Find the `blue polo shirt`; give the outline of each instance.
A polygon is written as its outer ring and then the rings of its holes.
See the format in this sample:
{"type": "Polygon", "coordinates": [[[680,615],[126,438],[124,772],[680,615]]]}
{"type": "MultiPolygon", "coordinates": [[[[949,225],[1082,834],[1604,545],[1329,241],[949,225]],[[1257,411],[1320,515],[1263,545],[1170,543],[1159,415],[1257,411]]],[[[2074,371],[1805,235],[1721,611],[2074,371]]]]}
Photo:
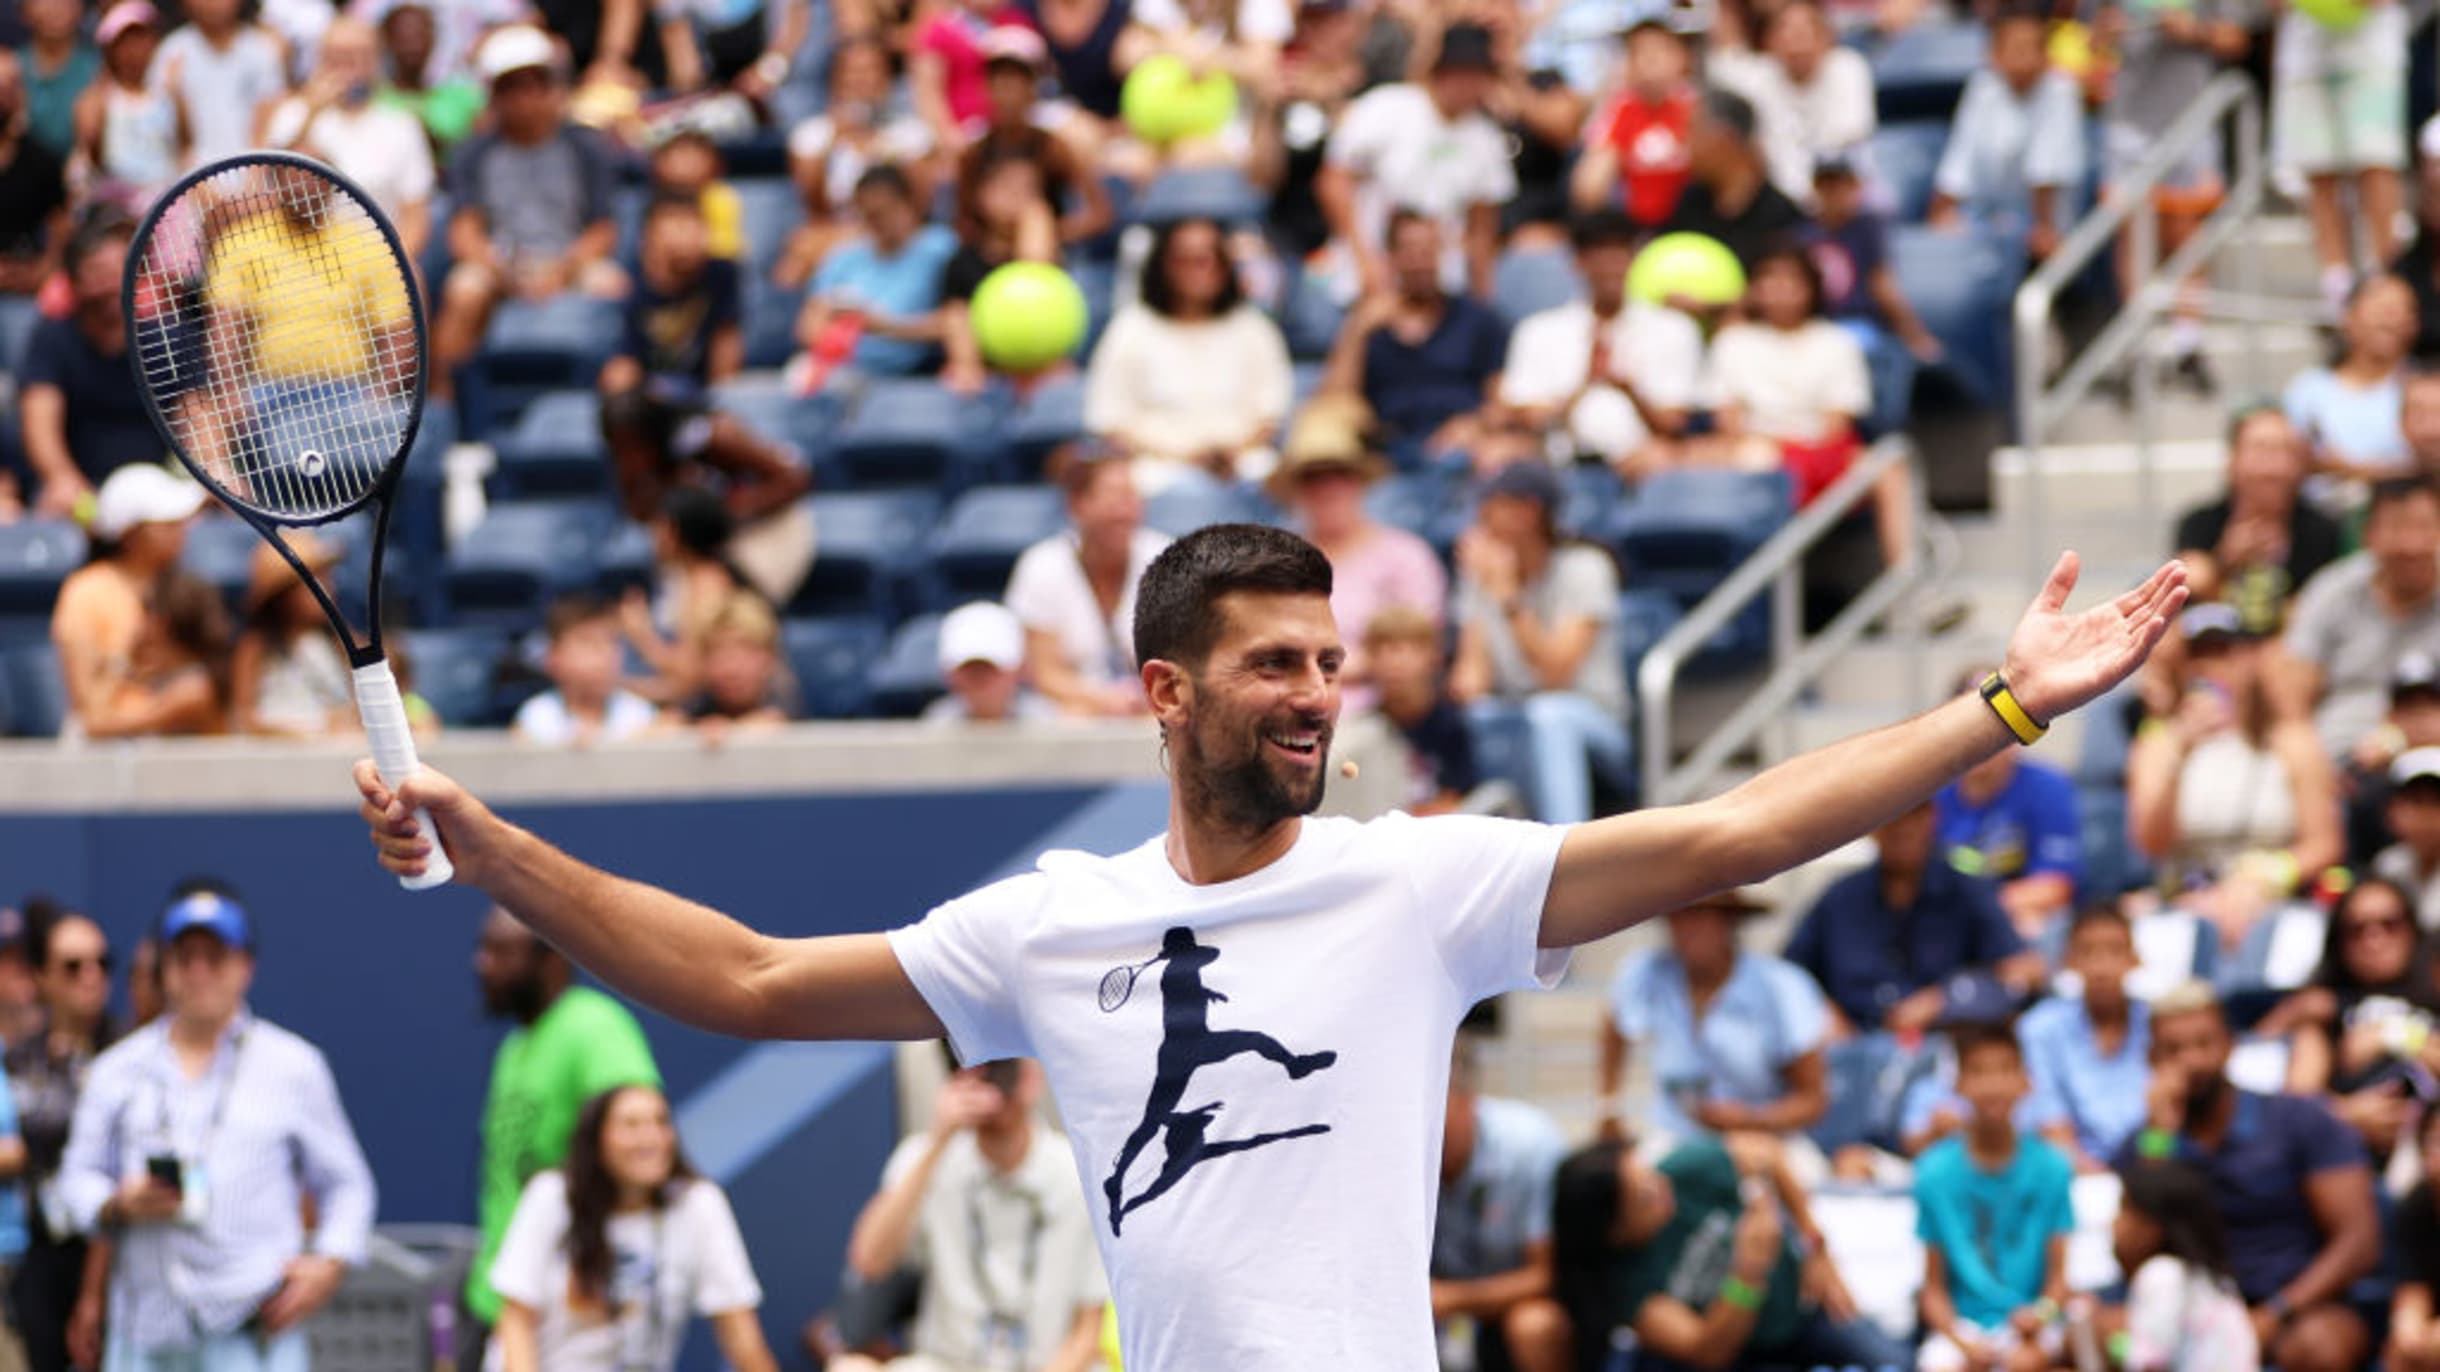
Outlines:
{"type": "Polygon", "coordinates": [[[1831,1001],[1858,1028],[1879,1027],[1889,1009],[1913,992],[1963,973],[1982,972],[2025,947],[1998,904],[1995,887],[1988,881],[1966,876],[1935,860],[1925,868],[1914,908],[1904,912],[1891,911],[1883,902],[1877,865],[1849,874],[1826,889],[1798,927],[1784,952],[1789,961],[1813,975],[1831,1001]]]}
{"type": "Polygon", "coordinates": [[[1687,1112],[1704,1099],[1761,1106],[1787,1094],[1784,1073],[1791,1062],[1822,1047],[1829,1025],[1826,1001],[1806,972],[1775,956],[1742,951],[1699,1022],[1695,1017],[1684,969],[1674,951],[1662,947],[1634,954],[1621,963],[1610,991],[1613,1020],[1621,1036],[1649,1060],[1658,1089],[1649,1122],[1652,1129],[1683,1141],[1708,1134],[1687,1112]]]}
{"type": "Polygon", "coordinates": [[[1505,364],[1508,328],[1494,311],[1463,296],[1450,298],[1440,324],[1420,342],[1409,344],[1387,327],[1374,330],[1365,343],[1363,383],[1364,395],[1392,439],[1425,441],[1447,420],[1481,408],[1489,381],[1505,364]]]}
{"type": "MultiPolygon", "coordinates": [[[[2180,1136],[2177,1158],[2201,1169],[2208,1178],[2228,1233],[2232,1273],[2248,1305],[2265,1302],[2311,1263],[2326,1241],[2305,1198],[2305,1184],[2310,1177],[2347,1168],[2370,1168],[2361,1139],[2316,1099],[2240,1091],[2228,1132],[2216,1152],[2180,1136]]],[[[2122,1168],[2137,1160],[2134,1139],[2128,1139],[2115,1161],[2122,1168]]]]}
{"type": "Polygon", "coordinates": [[[1431,1276],[1443,1280],[1473,1280],[1516,1270],[1525,1264],[1526,1247],[1549,1238],[1556,1170],[1567,1148],[1558,1127],[1541,1111],[1526,1103],[1480,1096],[1476,1101],[1477,1128],[1474,1152],[1463,1174],[1441,1186],[1433,1238],[1431,1276]]]}
{"type": "Polygon", "coordinates": [[[1928,1149],[1916,1163],[1914,1188],[1918,1209],[1918,1235],[1928,1248],[1938,1251],[1947,1263],[1950,1292],[1961,1318],[1986,1329],[2001,1327],[2013,1312],[2042,1298],[2049,1242],[2074,1230],[2072,1198],[2073,1169],[2063,1154],[2042,1140],[2021,1136],[2006,1168],[1988,1172],[1974,1162],[1961,1135],[1955,1135],[1928,1149]]]}
{"type": "MultiPolygon", "coordinates": [[[[883,254],[868,239],[837,249],[824,260],[809,288],[814,296],[827,298],[840,307],[859,308],[901,321],[928,314],[941,305],[940,277],[944,266],[957,250],[957,239],[947,228],[935,224],[921,227],[896,254],[883,254]]],[[[851,364],[860,371],[883,376],[908,376],[930,369],[937,354],[933,345],[882,336],[868,331],[856,343],[851,364]]]]}
{"type": "Polygon", "coordinates": [[[2037,1129],[2064,1122],[2072,1127],[2079,1148],[2091,1159],[2110,1159],[2145,1123],[2148,1082],[2149,1005],[2139,1000],[2130,1003],[2128,1031],[2116,1054],[2104,1056],[2096,1044],[2092,1024],[2080,1000],[2053,998],[2036,1005],[2021,1018],[2016,1029],[2032,1084],[2032,1111],[2037,1129]]]}
{"type": "Polygon", "coordinates": [[[2029,760],[2018,763],[2005,786],[1983,806],[1969,806],[1957,783],[1944,788],[1936,797],[1938,849],[1958,870],[2004,882],[2030,876],[2057,873],[2080,885],[2083,873],[2082,836],[2073,782],[2063,773],[2029,760]]]}
{"type": "MultiPolygon", "coordinates": [[[[0,1262],[14,1262],[23,1256],[29,1244],[24,1188],[11,1185],[0,1189],[0,1262]]],[[[0,1137],[16,1137],[20,1135],[20,1122],[13,1095],[5,1075],[0,1075],[0,1137]]]]}

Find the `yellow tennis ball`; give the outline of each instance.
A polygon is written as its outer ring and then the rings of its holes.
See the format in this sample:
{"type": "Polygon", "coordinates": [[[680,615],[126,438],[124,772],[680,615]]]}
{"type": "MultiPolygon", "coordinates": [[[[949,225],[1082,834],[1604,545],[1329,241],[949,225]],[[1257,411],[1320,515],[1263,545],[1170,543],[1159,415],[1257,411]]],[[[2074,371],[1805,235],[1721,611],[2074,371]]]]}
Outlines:
{"type": "Polygon", "coordinates": [[[1224,130],[1237,111],[1237,93],[1234,81],[1226,72],[1213,71],[1197,78],[1188,63],[1177,55],[1164,53],[1142,60],[1129,73],[1121,90],[1121,114],[1128,127],[1140,140],[1158,146],[1188,139],[1212,137],[1224,130]]]}
{"type": "Polygon", "coordinates": [[[1082,343],[1088,323],[1088,305],[1080,288],[1062,268],[1043,262],[1012,262],[993,270],[976,290],[969,307],[969,318],[985,362],[996,369],[1018,373],[1040,371],[1068,357],[1082,343]]]}
{"type": "Polygon", "coordinates": [[[73,504],[72,511],[73,517],[80,526],[90,528],[94,521],[97,511],[97,500],[94,491],[88,490],[78,496],[73,504]]]}
{"type": "Polygon", "coordinates": [[[1105,1303],[1100,1340],[1100,1355],[1106,1372],[1121,1372],[1121,1363],[1117,1320],[1114,1305],[1105,1303]]]}

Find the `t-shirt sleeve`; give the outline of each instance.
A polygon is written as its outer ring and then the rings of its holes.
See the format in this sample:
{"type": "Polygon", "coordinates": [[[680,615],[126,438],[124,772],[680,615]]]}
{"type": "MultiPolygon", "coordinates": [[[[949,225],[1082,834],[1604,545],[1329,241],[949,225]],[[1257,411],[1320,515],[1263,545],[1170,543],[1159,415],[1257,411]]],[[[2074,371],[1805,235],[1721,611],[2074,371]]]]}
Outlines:
{"type": "Polygon", "coordinates": [[[2283,646],[2288,655],[2316,666],[2327,667],[2333,637],[2351,612],[2342,589],[2334,580],[2334,569],[2326,569],[2301,589],[2291,611],[2283,638],[2283,646]]]}
{"type": "Polygon", "coordinates": [[[581,165],[584,197],[581,219],[582,227],[589,227],[609,218],[613,214],[616,185],[616,168],[613,158],[599,138],[588,131],[575,131],[574,135],[581,165]]]}
{"type": "Polygon", "coordinates": [[[1003,599],[1005,605],[1028,630],[1055,630],[1059,627],[1060,609],[1051,563],[1043,545],[1037,545],[1020,555],[1012,571],[1003,599]]]}
{"type": "Polygon", "coordinates": [[[2025,155],[2024,172],[2025,182],[2031,187],[2057,187],[2078,185],[2083,178],[2086,153],[2081,93],[2075,81],[2056,70],[2045,77],[2038,94],[2033,127],[2025,155]]]}
{"type": "Polygon", "coordinates": [[[65,388],[65,360],[69,355],[70,340],[66,335],[67,326],[44,319],[29,333],[21,357],[0,356],[0,368],[16,367],[20,390],[38,385],[65,388]]]}
{"type": "Polygon", "coordinates": [[[1985,108],[1990,98],[1989,73],[1979,72],[1969,79],[1953,120],[1950,132],[1933,178],[1935,192],[1955,202],[1970,199],[1975,191],[1973,158],[1976,143],[1982,139],[1981,126],[1986,120],[1985,108]]]}
{"type": "Polygon", "coordinates": [[[1016,936],[1031,914],[1045,878],[1031,873],[995,883],[937,907],[920,922],[891,931],[887,937],[906,975],[946,1029],[961,1062],[979,1063],[1033,1055],[1010,972],[1016,961],[1016,936]]]}
{"type": "Polygon", "coordinates": [[[539,1310],[549,1304],[553,1259],[567,1233],[570,1219],[562,1173],[550,1171],[538,1173],[524,1188],[488,1273],[493,1289],[503,1299],[539,1310]]]}
{"type": "Polygon", "coordinates": [[[443,183],[453,206],[453,213],[470,209],[482,214],[487,212],[478,197],[480,161],[489,151],[494,141],[489,135],[478,135],[460,146],[450,159],[444,173],[443,183]]]}
{"type": "Polygon", "coordinates": [[[1586,618],[1602,624],[1615,619],[1619,612],[1619,593],[1615,570],[1607,552],[1597,548],[1579,547],[1564,552],[1555,570],[1554,599],[1557,616],[1564,618],[1586,618]]]}
{"type": "Polygon", "coordinates": [[[2072,1120],[2066,1104],[2050,1025],[2055,1023],[2043,1006],[2020,1020],[2018,1030],[2029,1086],[2027,1099],[2021,1108],[2024,1116],[2038,1129],[2072,1120]]]}
{"type": "Polygon", "coordinates": [[[1827,1003],[1820,989],[1803,970],[1775,958],[1762,962],[1773,994],[1773,1003],[1779,1022],[1780,1044],[1790,1060],[1821,1048],[1828,1037],[1830,1025],[1827,1003]]]}
{"type": "Polygon", "coordinates": [[[2289,1097],[2295,1118],[2294,1131],[2295,1160],[2298,1172],[2308,1178],[2332,1171],[2369,1166],[2368,1154],[2359,1136],[2337,1118],[2329,1108],[2318,1101],[2289,1097]]]}
{"type": "Polygon", "coordinates": [[[764,1298],[731,1206],[721,1188],[709,1182],[699,1182],[690,1188],[686,1203],[687,1223],[695,1230],[694,1243],[700,1262],[690,1298],[695,1314],[708,1318],[736,1311],[757,1309],[764,1298]]]}
{"type": "Polygon", "coordinates": [[[1663,308],[1658,313],[1659,322],[1649,327],[1651,336],[1658,345],[1652,355],[1635,358],[1635,383],[1647,402],[1662,409],[1692,408],[1699,403],[1704,347],[1700,328],[1690,316],[1676,310],[1663,308]]]}
{"type": "Polygon", "coordinates": [[[1375,823],[1400,825],[1415,906],[1430,922],[1449,980],[1469,1003],[1511,990],[1555,987],[1568,962],[1567,949],[1545,950],[1538,943],[1543,909],[1565,828],[1531,822],[1471,816],[1444,816],[1422,821],[1393,816],[1375,823]]]}
{"type": "Polygon", "coordinates": [[[705,327],[708,332],[739,324],[742,319],[742,291],[741,272],[737,262],[726,260],[714,260],[707,263],[709,308],[705,327]]]}

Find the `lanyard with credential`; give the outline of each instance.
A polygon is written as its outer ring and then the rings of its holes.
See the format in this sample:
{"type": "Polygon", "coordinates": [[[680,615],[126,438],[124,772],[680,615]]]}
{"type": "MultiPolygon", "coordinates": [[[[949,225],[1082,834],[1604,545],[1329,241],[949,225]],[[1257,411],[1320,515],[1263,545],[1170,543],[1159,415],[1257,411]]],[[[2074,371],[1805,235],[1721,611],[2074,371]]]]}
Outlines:
{"type": "Polygon", "coordinates": [[[1026,1307],[1030,1305],[1047,1218],[1041,1199],[1029,1189],[1008,1185],[987,1177],[977,1180],[966,1194],[971,1265],[987,1314],[983,1357],[991,1358],[995,1340],[1007,1340],[1010,1354],[1022,1360],[1026,1307]],[[987,1232],[983,1202],[986,1191],[1000,1191],[1024,1204],[1027,1220],[1017,1291],[1013,1299],[1003,1299],[995,1285],[987,1258],[987,1232]]]}
{"type": "Polygon", "coordinates": [[[242,1063],[248,1030],[241,1026],[229,1043],[227,1068],[216,1087],[212,1109],[206,1119],[203,1133],[192,1152],[179,1149],[171,1114],[171,1098],[177,1087],[181,1072],[172,1046],[165,1035],[163,1041],[162,1072],[157,1081],[157,1131],[162,1145],[198,1163],[206,1159],[225,1116],[242,1063]]]}

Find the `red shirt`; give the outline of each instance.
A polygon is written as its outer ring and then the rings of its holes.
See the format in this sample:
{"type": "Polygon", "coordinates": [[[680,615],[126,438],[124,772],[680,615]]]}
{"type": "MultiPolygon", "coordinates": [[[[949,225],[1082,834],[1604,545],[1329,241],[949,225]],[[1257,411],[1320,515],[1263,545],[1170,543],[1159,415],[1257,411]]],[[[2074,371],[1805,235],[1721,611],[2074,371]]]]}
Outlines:
{"type": "Polygon", "coordinates": [[[1689,176],[1688,131],[1694,107],[1693,92],[1683,90],[1660,102],[1650,104],[1630,92],[1611,107],[1597,126],[1602,129],[1599,142],[1617,153],[1627,215],[1640,224],[1656,227],[1669,219],[1689,176]]]}

